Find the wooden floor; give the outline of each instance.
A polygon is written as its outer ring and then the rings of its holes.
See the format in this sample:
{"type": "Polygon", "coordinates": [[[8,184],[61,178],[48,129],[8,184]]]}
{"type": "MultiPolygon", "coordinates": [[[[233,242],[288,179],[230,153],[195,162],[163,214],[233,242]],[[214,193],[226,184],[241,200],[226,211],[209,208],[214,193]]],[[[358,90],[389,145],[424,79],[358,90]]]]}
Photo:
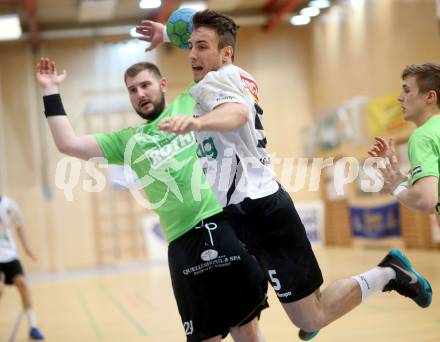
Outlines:
{"type": "MultiPolygon", "coordinates": [[[[141,270],[127,271],[110,274],[68,276],[58,280],[34,280],[31,285],[38,321],[48,341],[65,342],[123,341],[166,342],[177,342],[185,340],[172,293],[167,266],[163,264],[148,266],[141,270]]],[[[420,309],[412,301],[394,294],[379,294],[370,298],[355,310],[321,331],[318,337],[314,339],[318,342],[332,341],[417,342],[440,342],[440,307],[436,289],[440,288],[440,253],[424,251],[405,251],[419,271],[429,279],[433,288],[434,296],[432,305],[427,309],[420,309]]],[[[382,250],[334,249],[322,248],[317,250],[317,255],[327,283],[339,278],[349,276],[369,269],[376,264],[386,253],[382,250]]],[[[289,342],[298,340],[296,328],[290,324],[271,289],[270,298],[271,307],[262,314],[261,326],[267,341],[278,342],[289,342]]],[[[20,315],[19,297],[15,288],[8,287],[0,304],[0,341],[9,341],[20,315]]],[[[27,341],[27,320],[22,318],[14,341],[27,341]]],[[[232,341],[229,336],[225,341],[232,341]]]]}

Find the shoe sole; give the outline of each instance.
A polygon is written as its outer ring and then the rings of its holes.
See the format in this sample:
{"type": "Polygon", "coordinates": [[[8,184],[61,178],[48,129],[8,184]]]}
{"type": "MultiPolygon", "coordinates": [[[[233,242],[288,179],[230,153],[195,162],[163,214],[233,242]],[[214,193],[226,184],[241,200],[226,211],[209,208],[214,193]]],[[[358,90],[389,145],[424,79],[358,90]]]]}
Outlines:
{"type": "Polygon", "coordinates": [[[422,283],[424,291],[428,294],[429,299],[428,303],[421,307],[425,308],[429,306],[431,304],[432,300],[432,289],[428,281],[420,274],[415,270],[407,257],[400,251],[396,249],[391,249],[389,253],[403,262],[408,269],[415,274],[419,281],[422,283]]]}

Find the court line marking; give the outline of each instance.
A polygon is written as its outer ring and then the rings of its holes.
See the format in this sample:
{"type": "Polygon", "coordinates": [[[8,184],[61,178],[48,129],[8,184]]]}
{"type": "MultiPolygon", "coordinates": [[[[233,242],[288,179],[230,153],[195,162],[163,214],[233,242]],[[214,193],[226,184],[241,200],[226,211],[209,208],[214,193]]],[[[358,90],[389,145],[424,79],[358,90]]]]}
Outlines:
{"type": "Polygon", "coordinates": [[[8,342],[14,342],[20,326],[20,324],[24,315],[24,311],[22,309],[19,314],[17,318],[10,336],[8,340],[8,342]]]}
{"type": "Polygon", "coordinates": [[[103,294],[106,296],[119,311],[128,321],[132,323],[141,335],[148,335],[148,334],[140,322],[137,321],[129,312],[124,305],[117,300],[111,295],[110,291],[106,288],[102,282],[98,282],[98,286],[103,294]]]}
{"type": "Polygon", "coordinates": [[[97,322],[93,315],[84,295],[83,291],[78,287],[77,289],[80,303],[82,307],[85,312],[98,340],[102,340],[102,334],[97,322]]]}

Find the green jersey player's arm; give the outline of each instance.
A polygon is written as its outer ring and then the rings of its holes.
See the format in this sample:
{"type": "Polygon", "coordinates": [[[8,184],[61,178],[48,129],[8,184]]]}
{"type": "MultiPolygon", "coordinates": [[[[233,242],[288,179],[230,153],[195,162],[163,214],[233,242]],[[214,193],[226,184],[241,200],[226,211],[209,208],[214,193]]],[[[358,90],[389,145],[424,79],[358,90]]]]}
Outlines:
{"type": "Polygon", "coordinates": [[[428,176],[419,179],[411,187],[404,191],[400,192],[397,198],[399,202],[400,202],[407,207],[423,211],[431,212],[435,212],[435,209],[438,202],[438,177],[432,176],[428,176]]]}
{"type": "Polygon", "coordinates": [[[80,136],[76,134],[67,116],[52,116],[47,119],[53,138],[58,150],[62,153],[85,160],[95,157],[103,157],[103,152],[98,144],[94,135],[84,135],[80,136]]]}
{"type": "Polygon", "coordinates": [[[438,196],[439,158],[438,151],[435,147],[437,142],[428,134],[428,136],[424,131],[416,130],[411,136],[408,142],[408,156],[411,166],[411,179],[412,185],[409,189],[404,191],[398,196],[398,200],[402,202],[405,206],[416,209],[429,212],[434,211],[438,201],[438,196]]]}
{"type": "MultiPolygon", "coordinates": [[[[60,152],[68,155],[82,159],[87,160],[93,157],[103,157],[103,153],[100,148],[94,136],[92,135],[77,136],[66,115],[60,99],[54,97],[47,109],[45,101],[45,111],[50,129],[55,143],[60,152]]],[[[55,62],[43,57],[37,65],[36,78],[42,90],[45,100],[48,100],[51,95],[59,95],[59,86],[64,80],[66,76],[65,69],[61,75],[57,73],[55,62]]]]}

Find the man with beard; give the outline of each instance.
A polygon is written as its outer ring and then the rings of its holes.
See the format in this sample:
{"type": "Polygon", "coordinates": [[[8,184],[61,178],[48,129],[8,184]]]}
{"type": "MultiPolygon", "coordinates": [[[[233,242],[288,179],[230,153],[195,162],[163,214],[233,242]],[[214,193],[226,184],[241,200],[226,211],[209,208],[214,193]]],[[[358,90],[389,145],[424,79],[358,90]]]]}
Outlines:
{"type": "Polygon", "coordinates": [[[42,89],[45,112],[55,143],[60,152],[86,160],[95,157],[105,157],[109,163],[129,165],[137,173],[149,201],[158,215],[169,242],[168,257],[173,289],[187,340],[218,342],[230,332],[236,342],[263,341],[258,329],[258,318],[261,310],[267,307],[266,290],[264,276],[257,263],[245,250],[223,215],[221,207],[212,191],[207,185],[197,157],[195,140],[192,134],[180,135],[160,131],[156,123],[177,114],[191,115],[195,104],[187,92],[179,96],[166,109],[164,95],[167,83],[156,66],[150,63],[137,63],[127,69],[124,77],[133,109],[147,122],[136,127],[129,127],[112,133],[81,136],[76,135],[64,111],[58,87],[65,77],[65,72],[58,75],[54,62],[44,57],[37,66],[37,79],[42,89]]]}
{"type": "MultiPolygon", "coordinates": [[[[189,91],[197,103],[192,116],[174,116],[160,121],[159,126],[163,131],[184,134],[195,132],[198,143],[203,146],[207,141],[216,152],[214,156],[204,157],[204,169],[220,202],[224,207],[229,219],[233,221],[238,236],[260,263],[291,322],[300,328],[299,337],[303,340],[309,340],[318,334],[319,330],[349,312],[375,293],[394,290],[400,294],[410,298],[421,307],[428,307],[432,300],[432,290],[427,280],[414,269],[408,259],[399,250],[391,250],[377,266],[363,273],[335,281],[322,290],[323,276],[306,234],[304,226],[289,195],[277,181],[270,164],[270,157],[266,149],[267,141],[263,126],[263,111],[261,107],[257,83],[252,75],[234,64],[238,26],[231,17],[209,10],[205,10],[193,14],[193,30],[188,41],[189,50],[188,57],[195,85],[189,91]],[[232,165],[226,173],[222,170],[226,160],[232,165]]],[[[146,21],[136,29],[145,36],[143,40],[154,42],[163,40],[163,31],[160,24],[146,21]]]]}

